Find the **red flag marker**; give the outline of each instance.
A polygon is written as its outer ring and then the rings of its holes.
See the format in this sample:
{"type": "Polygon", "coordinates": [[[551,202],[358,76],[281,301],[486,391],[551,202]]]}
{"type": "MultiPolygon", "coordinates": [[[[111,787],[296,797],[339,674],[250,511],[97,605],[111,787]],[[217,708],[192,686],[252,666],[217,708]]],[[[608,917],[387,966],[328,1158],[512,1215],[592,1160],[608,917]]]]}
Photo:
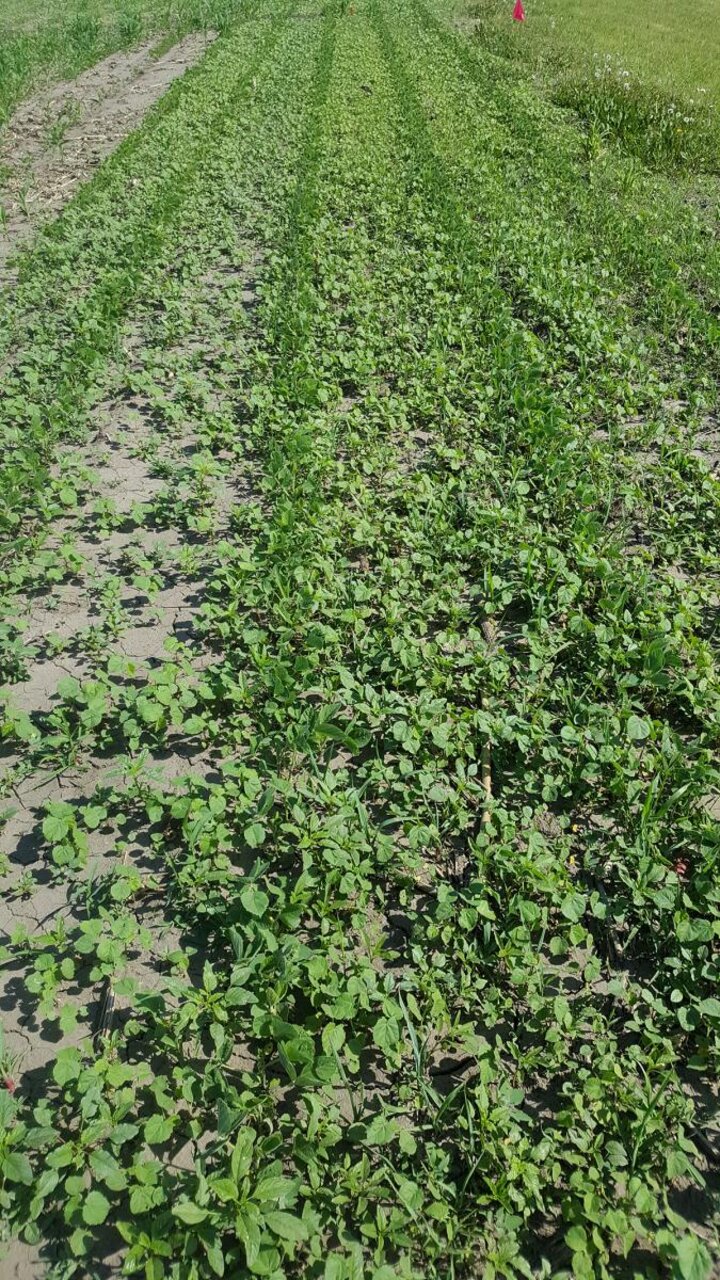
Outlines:
{"type": "Polygon", "coordinates": [[[516,0],[515,6],[513,12],[513,20],[521,22],[525,20],[525,11],[521,0],[516,0]]]}

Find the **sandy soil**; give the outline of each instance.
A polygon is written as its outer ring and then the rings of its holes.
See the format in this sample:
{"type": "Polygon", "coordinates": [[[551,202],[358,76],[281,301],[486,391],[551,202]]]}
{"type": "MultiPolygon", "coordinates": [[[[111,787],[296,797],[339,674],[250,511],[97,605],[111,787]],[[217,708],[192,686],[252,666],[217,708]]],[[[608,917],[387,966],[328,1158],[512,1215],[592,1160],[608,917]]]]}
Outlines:
{"type": "MultiPolygon", "coordinates": [[[[187,424],[166,422],[143,394],[132,392],[120,376],[116,394],[99,402],[91,412],[92,435],[86,444],[60,449],[54,472],[83,475],[83,501],[54,525],[49,546],[70,542],[80,557],[76,570],[66,581],[17,600],[30,656],[24,680],[0,687],[0,704],[12,705],[35,719],[59,706],[58,684],[63,678],[91,679],[94,667],[93,633],[103,626],[103,584],[118,584],[119,626],[108,650],[132,663],[131,683],[143,685],[168,658],[168,638],[181,642],[185,659],[198,678],[213,659],[197,626],[205,595],[205,581],[219,544],[229,535],[233,508],[249,498],[248,482],[221,454],[205,498],[209,529],[197,533],[172,523],[162,528],[150,517],[149,506],[167,483],[158,476],[158,462],[188,469],[200,445],[187,424]],[[127,557],[142,553],[156,562],[162,583],[152,599],[128,581],[127,557]],[[99,519],[97,504],[110,501],[120,519],[109,532],[99,519]]],[[[72,879],[56,875],[41,828],[47,803],[61,800],[77,808],[92,802],[107,788],[127,793],[128,824],[120,830],[114,822],[91,833],[87,867],[75,878],[78,884],[103,875],[122,861],[140,874],[147,885],[136,915],[145,932],[144,944],[133,953],[128,971],[147,991],[155,986],[166,953],[178,946],[179,931],[165,910],[165,869],[153,850],[147,813],[136,802],[127,758],[83,752],[71,768],[37,767],[25,773],[17,756],[0,744],[0,808],[13,811],[0,826],[0,857],[7,867],[0,904],[0,942],[22,929],[31,939],[62,923],[70,930],[83,918],[82,896],[72,892],[72,879]]],[[[0,983],[0,1026],[19,1089],[30,1099],[42,1096],[59,1040],[57,1026],[42,1015],[27,990],[23,965],[10,964],[0,983]]],[[[188,775],[203,783],[218,779],[217,758],[178,730],[168,732],[163,752],[146,756],[142,774],[163,790],[181,789],[188,775]]],[[[193,288],[207,309],[234,293],[238,305],[251,311],[256,302],[255,280],[261,256],[248,245],[245,269],[208,272],[193,288]]],[[[98,984],[90,991],[71,980],[63,985],[63,1002],[77,1008],[77,1027],[62,1037],[64,1044],[87,1044],[102,1029],[108,984],[98,984]]],[[[54,1261],[52,1251],[17,1241],[0,1245],[1,1280],[41,1280],[54,1261]]],[[[179,368],[192,368],[199,379],[221,354],[208,336],[200,349],[188,338],[175,349],[179,368]]],[[[129,374],[143,370],[142,354],[147,338],[141,322],[128,322],[121,341],[129,374]]],[[[119,1276],[118,1260],[108,1255],[98,1275],[119,1276]]],[[[120,996],[113,1000],[115,1023],[127,1015],[127,1002],[120,996]]]]}
{"type": "Polygon", "coordinates": [[[178,77],[199,60],[216,36],[212,32],[191,34],[157,59],[153,56],[156,40],[132,51],[113,54],[70,82],[62,82],[22,103],[0,134],[0,203],[4,210],[4,223],[0,228],[0,286],[11,283],[15,276],[10,264],[11,256],[29,240],[37,226],[57,215],[79,187],[88,180],[103,160],[138,126],[151,107],[178,77]]]}

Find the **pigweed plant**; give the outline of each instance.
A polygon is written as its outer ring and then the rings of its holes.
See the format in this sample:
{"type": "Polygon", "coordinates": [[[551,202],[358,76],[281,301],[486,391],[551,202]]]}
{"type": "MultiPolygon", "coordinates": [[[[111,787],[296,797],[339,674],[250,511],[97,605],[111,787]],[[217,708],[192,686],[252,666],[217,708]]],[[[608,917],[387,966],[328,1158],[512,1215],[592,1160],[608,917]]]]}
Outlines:
{"type": "Polygon", "coordinates": [[[18,1237],[55,1279],[102,1275],[110,1257],[145,1280],[267,1277],[278,1280],[709,1279],[719,1267],[715,1090],[720,1049],[717,622],[720,491],[716,468],[720,258],[707,224],[663,177],[617,155],[592,156],[578,125],[425,0],[332,0],[249,9],[21,261],[18,289],[1,300],[2,448],[3,843],[11,901],[0,953],[8,985],[0,1094],[0,1196],[4,1239],[18,1237]],[[114,506],[130,401],[143,407],[139,460],[148,468],[130,504],[114,506]],[[71,607],[85,583],[91,606],[71,634],[58,624],[49,652],[36,611],[71,607]],[[95,413],[114,399],[120,406],[109,487],[95,413]],[[149,652],[132,649],[138,598],[166,636],[149,652]],[[188,634],[169,574],[195,573],[188,634]],[[71,441],[86,467],[56,464],[71,441]],[[115,574],[87,567],[116,548],[115,574]],[[47,695],[48,669],[71,665],[47,695]]]}

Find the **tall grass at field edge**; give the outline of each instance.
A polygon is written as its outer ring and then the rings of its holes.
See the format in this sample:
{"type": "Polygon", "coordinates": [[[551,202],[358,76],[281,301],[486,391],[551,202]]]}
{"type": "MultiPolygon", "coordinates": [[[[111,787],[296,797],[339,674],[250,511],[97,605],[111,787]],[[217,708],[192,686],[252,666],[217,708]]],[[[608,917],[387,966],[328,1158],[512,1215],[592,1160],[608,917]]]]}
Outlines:
{"type": "Polygon", "coordinates": [[[508,20],[507,6],[499,0],[474,0],[460,17],[473,23],[473,39],[525,72],[557,105],[573,110],[588,130],[590,147],[612,142],[653,168],[668,171],[683,169],[698,172],[720,173],[720,110],[711,93],[701,87],[691,94],[679,87],[676,91],[627,67],[619,56],[589,50],[544,32],[536,33],[508,20]]]}

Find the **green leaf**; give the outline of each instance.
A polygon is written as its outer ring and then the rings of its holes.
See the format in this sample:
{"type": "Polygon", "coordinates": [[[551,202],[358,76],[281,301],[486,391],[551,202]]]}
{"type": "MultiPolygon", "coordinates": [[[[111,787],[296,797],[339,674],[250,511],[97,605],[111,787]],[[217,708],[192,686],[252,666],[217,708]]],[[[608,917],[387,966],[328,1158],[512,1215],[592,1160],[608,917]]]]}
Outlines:
{"type": "Polygon", "coordinates": [[[705,1017],[716,1019],[720,1017],[720,1000],[714,997],[710,997],[701,1001],[698,1006],[699,1013],[705,1017]]]}
{"type": "Polygon", "coordinates": [[[398,1045],[400,1038],[400,1032],[398,1020],[387,1018],[383,1016],[377,1019],[372,1031],[373,1039],[376,1045],[387,1052],[392,1052],[398,1045]]]}
{"type": "Polygon", "coordinates": [[[172,1134],[174,1126],[173,1118],[158,1113],[149,1118],[144,1127],[144,1137],[146,1142],[150,1145],[160,1145],[168,1141],[172,1134]]]}
{"type": "Polygon", "coordinates": [[[95,1176],[105,1183],[111,1191],[121,1191],[125,1189],[127,1182],[126,1174],[112,1155],[104,1149],[100,1148],[90,1153],[89,1164],[95,1176]]]}
{"type": "Polygon", "coordinates": [[[339,1052],[342,1048],[345,1042],[346,1036],[345,1029],[340,1025],[333,1023],[329,1023],[323,1028],[321,1040],[324,1052],[329,1055],[335,1052],[339,1052]]]}
{"type": "Polygon", "coordinates": [[[446,1203],[439,1201],[434,1201],[427,1208],[428,1216],[439,1221],[447,1221],[450,1213],[449,1207],[446,1203]]]}
{"type": "Polygon", "coordinates": [[[255,822],[245,828],[243,833],[244,839],[248,846],[253,849],[259,847],[264,843],[266,836],[266,830],[261,823],[255,822]]]}
{"type": "Polygon", "coordinates": [[[568,920],[572,922],[577,922],[583,917],[587,904],[587,900],[585,896],[576,892],[570,892],[565,896],[560,905],[561,914],[568,920]]]}
{"type": "Polygon", "coordinates": [[[33,1173],[29,1158],[24,1153],[12,1152],[5,1156],[2,1162],[2,1171],[3,1177],[12,1182],[17,1182],[27,1185],[31,1184],[33,1180],[33,1173]]]}
{"type": "Polygon", "coordinates": [[[398,1195],[401,1201],[413,1215],[419,1213],[422,1208],[423,1198],[421,1189],[417,1183],[410,1179],[404,1179],[400,1181],[398,1188],[398,1195]]]}
{"type": "Polygon", "coordinates": [[[68,1241],[71,1252],[76,1258],[81,1257],[87,1254],[91,1237],[89,1233],[78,1226],[70,1235],[68,1241]]]}
{"type": "Polygon", "coordinates": [[[42,826],[43,837],[51,844],[56,844],[62,841],[67,835],[71,828],[72,822],[71,818],[67,816],[50,815],[44,819],[42,826]]]}
{"type": "Polygon", "coordinates": [[[221,1137],[228,1137],[241,1121],[245,1114],[243,1110],[239,1108],[232,1108],[221,1098],[218,1102],[218,1116],[217,1120],[218,1134],[221,1137]]]}
{"type": "Polygon", "coordinates": [[[631,714],[627,723],[627,735],[633,741],[639,742],[647,739],[651,731],[651,725],[647,720],[631,714]]]}
{"type": "Polygon", "coordinates": [[[110,1203],[106,1197],[99,1191],[93,1190],[88,1195],[85,1200],[82,1211],[83,1221],[88,1225],[101,1225],[106,1219],[110,1210],[110,1203]]]}
{"type": "Polygon", "coordinates": [[[253,1199],[262,1202],[268,1201],[275,1202],[285,1201],[290,1202],[295,1199],[298,1185],[296,1181],[282,1176],[271,1176],[260,1180],[253,1192],[253,1199]]]}
{"type": "Polygon", "coordinates": [[[417,1150],[417,1142],[410,1129],[400,1128],[399,1133],[399,1147],[405,1154],[414,1155],[417,1150]]]}
{"type": "Polygon", "coordinates": [[[268,895],[254,884],[246,887],[240,895],[240,899],[243,906],[248,913],[256,917],[261,917],[266,913],[270,901],[268,895]]]}
{"type": "MultiPolygon", "coordinates": [[[[81,691],[81,686],[78,680],[71,676],[67,676],[60,679],[57,684],[57,692],[64,700],[77,698],[81,691]]],[[[63,802],[62,803],[53,805],[54,810],[58,810],[64,807],[71,812],[71,807],[63,802]]]]}
{"type": "Polygon", "coordinates": [[[130,1123],[122,1123],[114,1126],[110,1134],[110,1142],[115,1146],[120,1146],[136,1137],[138,1130],[138,1126],[130,1123]]]}
{"type": "Polygon", "coordinates": [[[224,1203],[238,1201],[238,1189],[236,1183],[232,1178],[219,1176],[212,1179],[210,1184],[214,1195],[224,1203]]]}
{"type": "Polygon", "coordinates": [[[231,1158],[231,1172],[236,1183],[250,1171],[255,1136],[254,1131],[247,1127],[242,1127],[238,1134],[231,1158]]]}
{"type": "Polygon", "coordinates": [[[674,1280],[707,1280],[710,1274],[712,1266],[712,1259],[708,1250],[701,1240],[694,1234],[688,1234],[676,1242],[676,1261],[673,1271],[674,1280]]]}
{"type": "Polygon", "coordinates": [[[265,1222],[276,1235],[285,1240],[293,1242],[299,1242],[306,1239],[308,1235],[308,1230],[306,1225],[301,1219],[294,1215],[284,1211],[277,1210],[268,1212],[264,1216],[265,1222]]]}
{"type": "Polygon", "coordinates": [[[86,825],[89,830],[96,830],[107,817],[107,810],[104,806],[90,805],[83,810],[83,817],[86,825]]]}
{"type": "Polygon", "coordinates": [[[181,1221],[188,1225],[196,1225],[206,1220],[209,1215],[209,1211],[190,1201],[181,1201],[172,1207],[172,1214],[181,1221]]]}
{"type": "Polygon", "coordinates": [[[253,1275],[267,1277],[272,1280],[279,1280],[283,1273],[279,1271],[280,1259],[279,1251],[263,1242],[256,1258],[250,1269],[253,1275]]]}
{"type": "Polygon", "coordinates": [[[245,1250],[247,1266],[252,1267],[258,1257],[261,1241],[261,1235],[256,1218],[248,1210],[242,1210],[237,1213],[235,1224],[237,1234],[245,1250]]]}
{"type": "Polygon", "coordinates": [[[78,1007],[67,1003],[62,1006],[59,1012],[58,1020],[60,1029],[63,1035],[66,1035],[73,1031],[77,1024],[79,1012],[78,1007]]]}
{"type": "Polygon", "coordinates": [[[130,1208],[131,1214],[135,1215],[144,1214],[156,1207],[157,1202],[155,1189],[143,1186],[138,1186],[133,1188],[130,1197],[130,1208]]]}
{"type": "Polygon", "coordinates": [[[572,1225],[565,1234],[565,1240],[569,1248],[575,1253],[583,1253],[587,1252],[588,1239],[585,1230],[581,1227],[577,1225],[572,1225]]]}
{"type": "Polygon", "coordinates": [[[59,1051],[53,1069],[53,1078],[58,1085],[64,1085],[79,1077],[81,1069],[81,1060],[79,1050],[73,1046],[59,1051]]]}
{"type": "Polygon", "coordinates": [[[372,1120],[367,1129],[367,1141],[369,1145],[376,1146],[385,1145],[391,1142],[397,1134],[397,1124],[383,1115],[377,1115],[372,1120]]]}
{"type": "Polygon", "coordinates": [[[607,1143],[606,1152],[609,1161],[615,1167],[621,1167],[626,1166],[628,1162],[628,1158],[624,1148],[618,1141],[612,1140],[607,1143]]]}
{"type": "Polygon", "coordinates": [[[224,1277],[225,1269],[225,1261],[222,1249],[217,1242],[207,1243],[203,1240],[203,1246],[211,1269],[217,1276],[224,1277]]]}

